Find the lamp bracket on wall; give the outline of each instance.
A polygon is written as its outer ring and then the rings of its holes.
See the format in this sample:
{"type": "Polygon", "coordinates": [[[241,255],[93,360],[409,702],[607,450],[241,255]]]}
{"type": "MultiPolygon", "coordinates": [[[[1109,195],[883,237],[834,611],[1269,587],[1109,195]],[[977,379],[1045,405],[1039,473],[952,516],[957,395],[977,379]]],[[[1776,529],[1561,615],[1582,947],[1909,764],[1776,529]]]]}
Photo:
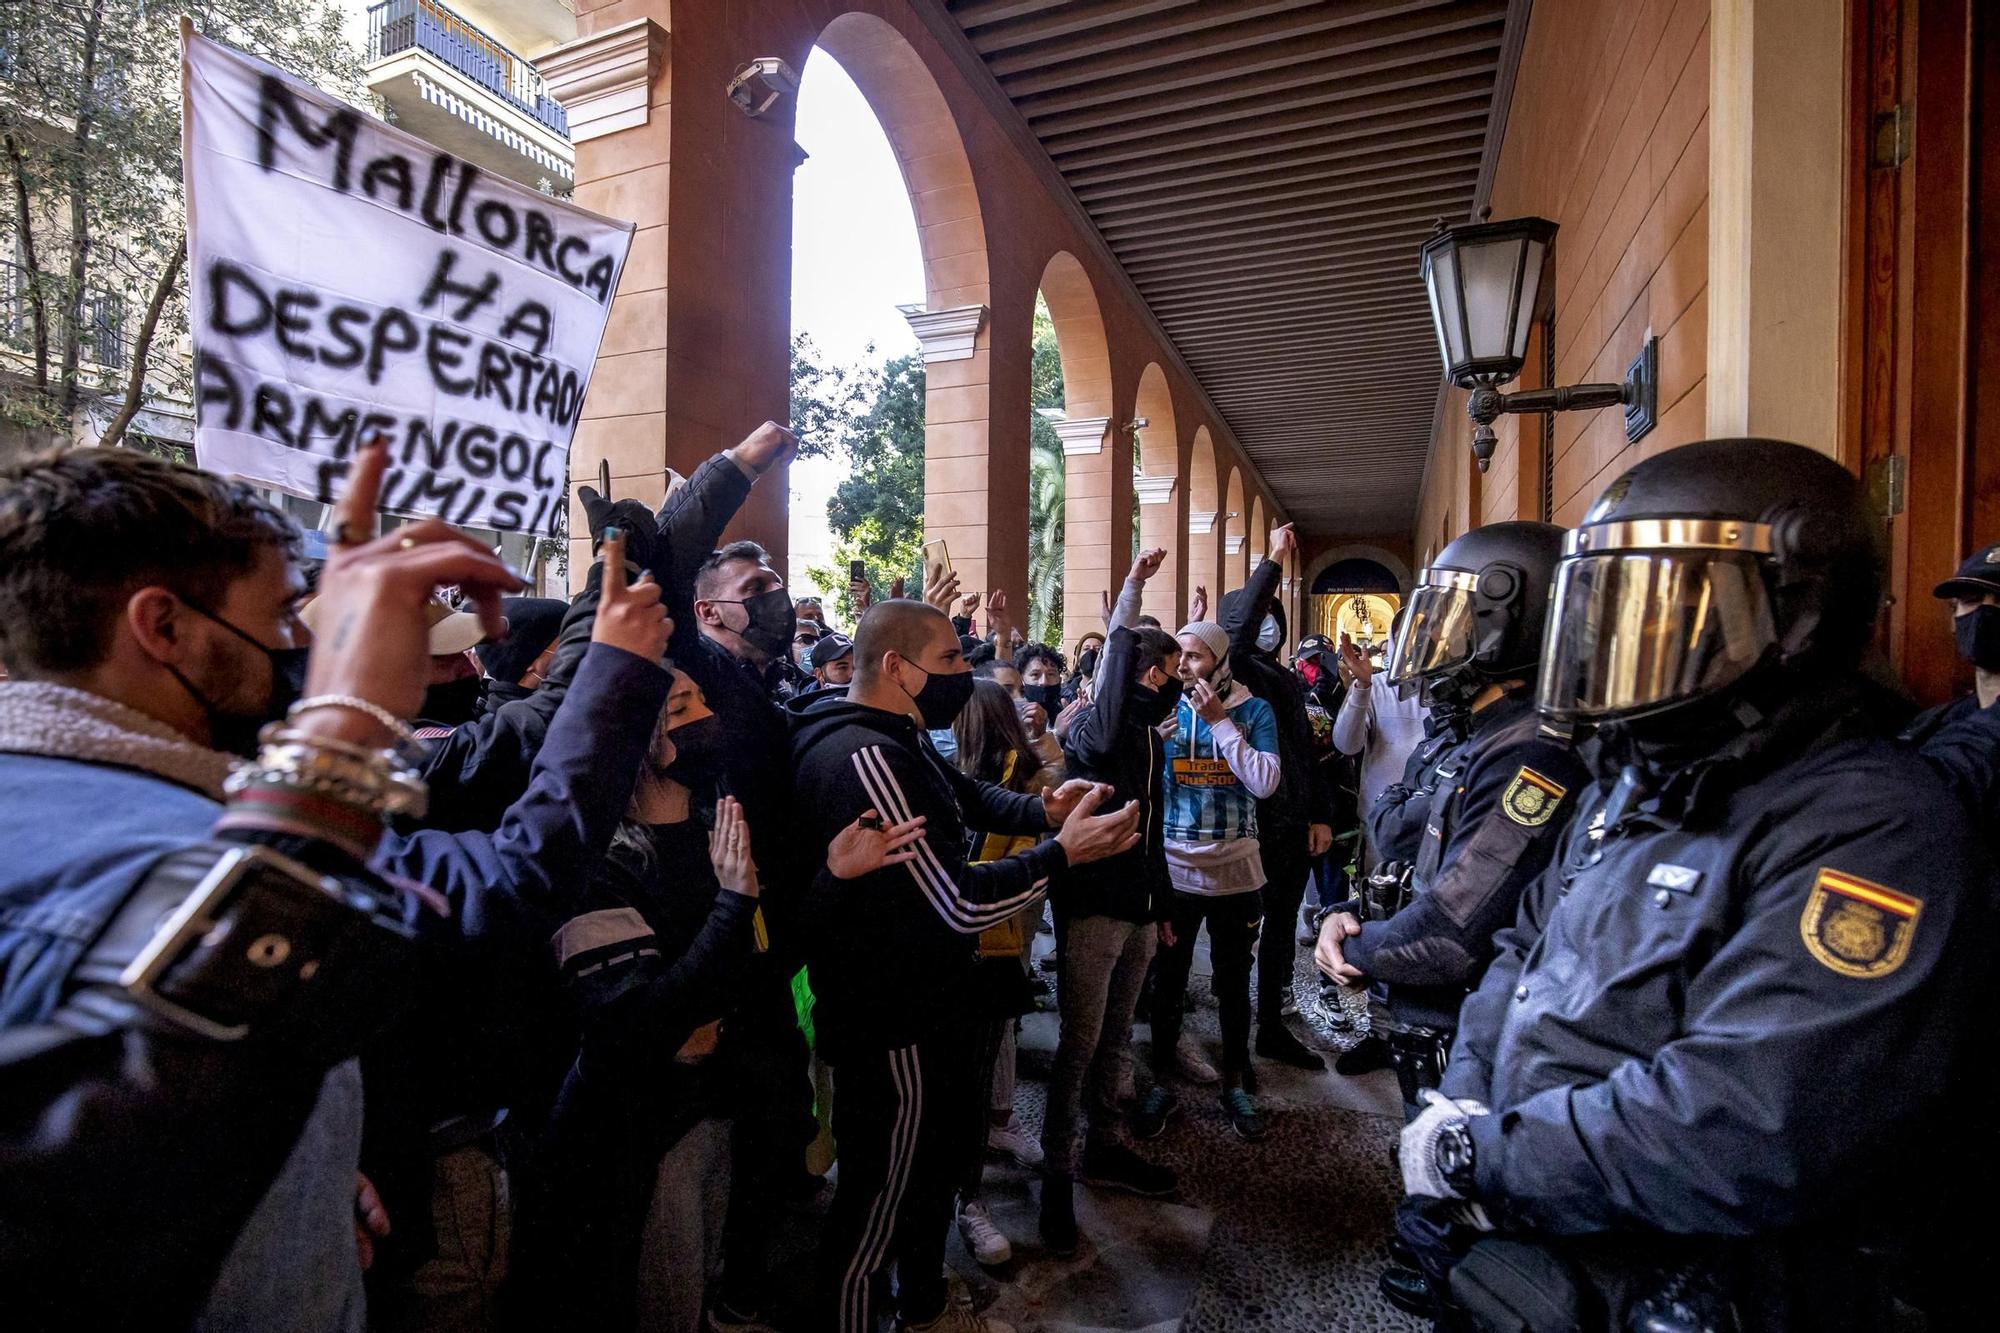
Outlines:
{"type": "Polygon", "coordinates": [[[1632,443],[1647,434],[1657,422],[1657,336],[1648,336],[1622,382],[1584,384],[1501,393],[1489,383],[1474,386],[1466,408],[1475,425],[1471,444],[1481,472],[1487,471],[1497,442],[1492,423],[1501,415],[1590,410],[1621,406],[1624,410],[1626,439],[1632,443]]]}

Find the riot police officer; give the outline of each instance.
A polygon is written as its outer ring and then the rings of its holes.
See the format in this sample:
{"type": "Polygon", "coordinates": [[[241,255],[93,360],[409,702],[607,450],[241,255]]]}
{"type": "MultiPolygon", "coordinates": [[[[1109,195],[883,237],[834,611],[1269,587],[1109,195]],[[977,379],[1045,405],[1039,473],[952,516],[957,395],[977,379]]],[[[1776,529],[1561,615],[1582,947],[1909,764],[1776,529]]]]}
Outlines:
{"type": "Polygon", "coordinates": [[[1388,683],[1405,692],[1416,690],[1464,739],[1437,752],[1430,765],[1433,789],[1415,851],[1409,902],[1388,918],[1368,921],[1337,913],[1322,923],[1319,960],[1334,979],[1351,984],[1366,978],[1387,985],[1388,1042],[1411,1117],[1420,1109],[1419,1091],[1437,1084],[1461,1000],[1486,967],[1494,933],[1512,921],[1521,891],[1545,866],[1587,776],[1565,738],[1544,732],[1533,708],[1532,681],[1541,652],[1549,589],[1561,548],[1562,530],[1550,524],[1506,521],[1477,529],[1450,543],[1425,572],[1398,633],[1388,683]]]}
{"type": "Polygon", "coordinates": [[[1401,1233],[1474,1327],[1540,1327],[1571,1314],[1600,1326],[1848,1329],[1886,1325],[1882,1260],[1912,1208],[1942,1216],[1939,1186],[1964,1180],[1985,1157],[1952,1133],[1945,1099],[1963,1073],[1990,939],[1993,868],[1967,817],[1920,757],[1893,742],[1858,668],[1882,594],[1880,538],[1855,478],[1824,455],[1782,441],[1728,440],[1694,444],[1644,460],[1613,482],[1569,539],[1556,584],[1538,695],[1545,717],[1597,729],[1588,757],[1598,778],[1461,1015],[1459,1041],[1440,1088],[1403,1135],[1401,1233]]]}
{"type": "Polygon", "coordinates": [[[1953,638],[1959,656],[1974,669],[1975,683],[1972,692],[1922,713],[1905,728],[1900,739],[1915,747],[1955,791],[1990,837],[2000,820],[2000,718],[2000,543],[1975,551],[1950,578],[1936,586],[1934,596],[1953,605],[1953,638]]]}

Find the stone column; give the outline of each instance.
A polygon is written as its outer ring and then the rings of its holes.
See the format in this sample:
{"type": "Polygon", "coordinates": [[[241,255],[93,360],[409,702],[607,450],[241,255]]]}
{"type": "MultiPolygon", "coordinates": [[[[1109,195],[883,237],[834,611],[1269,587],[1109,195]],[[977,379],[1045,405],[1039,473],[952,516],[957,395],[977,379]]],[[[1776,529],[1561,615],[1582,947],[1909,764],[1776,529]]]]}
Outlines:
{"type": "Polygon", "coordinates": [[[1185,606],[1178,567],[1187,542],[1181,534],[1187,525],[1181,516],[1186,504],[1186,489],[1175,476],[1140,476],[1133,478],[1140,508],[1140,549],[1163,548],[1169,553],[1158,574],[1147,585],[1143,608],[1166,625],[1172,622],[1177,626],[1185,606]]]}
{"type": "Polygon", "coordinates": [[[1218,515],[1216,511],[1191,511],[1188,515],[1188,581],[1187,598],[1190,603],[1196,588],[1204,587],[1208,590],[1211,612],[1215,611],[1223,591],[1220,581],[1218,515]]]}
{"type": "MultiPolygon", "coordinates": [[[[596,485],[600,461],[608,462],[614,493],[656,506],[663,500],[668,466],[665,379],[667,317],[667,30],[643,16],[594,31],[549,52],[536,62],[553,98],[564,105],[577,153],[575,201],[594,210],[634,222],[637,227],[614,301],[570,454],[570,479],[596,485]]],[[[588,532],[579,504],[571,503],[571,581],[576,584],[590,560],[588,532]]]]}
{"type": "Polygon", "coordinates": [[[1118,458],[1107,453],[1106,434],[1111,422],[1108,417],[1067,418],[1054,424],[1065,453],[1063,647],[1066,652],[1084,632],[1102,631],[1102,595],[1116,591],[1129,560],[1115,542],[1115,535],[1122,531],[1129,548],[1130,519],[1118,523],[1120,493],[1129,512],[1130,490],[1115,484],[1121,474],[1130,481],[1129,459],[1121,469],[1118,458]]]}
{"type": "Polygon", "coordinates": [[[945,541],[963,590],[985,592],[1004,587],[1025,615],[1025,541],[995,540],[995,524],[1025,532],[1024,517],[1003,523],[1002,498],[1008,491],[994,471],[991,443],[991,345],[987,306],[978,304],[931,310],[917,304],[899,307],[919,341],[926,369],[925,434],[925,538],[945,541]]]}

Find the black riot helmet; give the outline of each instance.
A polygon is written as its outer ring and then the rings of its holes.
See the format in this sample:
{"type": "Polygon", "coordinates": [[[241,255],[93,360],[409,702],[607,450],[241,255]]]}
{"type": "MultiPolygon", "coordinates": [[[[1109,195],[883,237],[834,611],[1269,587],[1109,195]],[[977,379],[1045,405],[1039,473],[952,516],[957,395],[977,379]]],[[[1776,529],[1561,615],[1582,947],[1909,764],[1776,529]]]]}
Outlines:
{"type": "Polygon", "coordinates": [[[1661,453],[1634,466],[1611,484],[1569,536],[1557,580],[1539,687],[1539,708],[1551,719],[1590,723],[1663,715],[1701,700],[1725,699],[1780,670],[1791,673],[1791,688],[1854,670],[1867,646],[1881,598],[1883,561],[1880,530],[1855,477],[1829,457],[1797,444],[1767,439],[1725,439],[1699,442],[1661,453]]]}
{"type": "Polygon", "coordinates": [[[1448,545],[1423,572],[1395,631],[1387,681],[1405,697],[1420,689],[1427,704],[1447,707],[1466,704],[1489,683],[1533,676],[1542,648],[1550,587],[1562,550],[1563,530],[1549,523],[1519,521],[1490,524],[1470,531],[1448,545]]]}

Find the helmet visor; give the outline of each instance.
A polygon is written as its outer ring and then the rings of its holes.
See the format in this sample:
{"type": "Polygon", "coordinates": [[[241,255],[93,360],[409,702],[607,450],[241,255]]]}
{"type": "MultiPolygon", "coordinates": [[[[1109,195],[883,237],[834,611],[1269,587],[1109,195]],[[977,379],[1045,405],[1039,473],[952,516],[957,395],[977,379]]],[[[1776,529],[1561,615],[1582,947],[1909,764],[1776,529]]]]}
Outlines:
{"type": "Polygon", "coordinates": [[[1709,549],[1627,550],[1565,557],[1558,569],[1539,682],[1539,708],[1554,719],[1589,721],[1635,716],[1712,693],[1743,677],[1777,639],[1767,593],[1755,556],[1709,549]]]}
{"type": "Polygon", "coordinates": [[[1402,617],[1392,649],[1388,670],[1388,683],[1398,688],[1405,698],[1420,680],[1469,661],[1473,654],[1473,575],[1432,570],[1413,594],[1402,617]]]}

